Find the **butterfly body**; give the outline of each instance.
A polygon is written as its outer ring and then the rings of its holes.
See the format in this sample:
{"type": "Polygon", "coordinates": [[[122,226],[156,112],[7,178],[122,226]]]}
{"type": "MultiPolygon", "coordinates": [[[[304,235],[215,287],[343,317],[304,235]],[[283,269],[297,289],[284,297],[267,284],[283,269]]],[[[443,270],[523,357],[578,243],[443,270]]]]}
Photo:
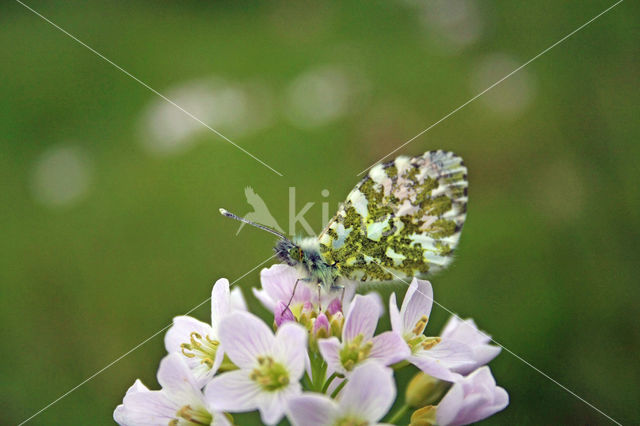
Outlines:
{"type": "Polygon", "coordinates": [[[279,240],[274,249],[279,260],[284,263],[302,269],[303,274],[308,277],[305,281],[315,282],[321,284],[324,289],[333,289],[342,288],[336,282],[340,275],[339,271],[335,264],[329,264],[321,253],[318,239],[315,237],[307,238],[294,238],[292,241],[288,240],[279,240]]]}
{"type": "MultiPolygon", "coordinates": [[[[327,290],[341,288],[340,279],[364,282],[383,282],[412,277],[422,277],[447,267],[453,258],[452,253],[457,245],[466,216],[467,194],[467,170],[461,158],[452,152],[437,150],[414,157],[401,156],[392,161],[377,165],[355,186],[321,234],[317,237],[289,239],[280,233],[260,225],[252,224],[280,236],[274,251],[280,261],[300,268],[306,277],[305,281],[318,283],[327,290]]],[[[224,215],[245,221],[223,210],[224,215]]]]}

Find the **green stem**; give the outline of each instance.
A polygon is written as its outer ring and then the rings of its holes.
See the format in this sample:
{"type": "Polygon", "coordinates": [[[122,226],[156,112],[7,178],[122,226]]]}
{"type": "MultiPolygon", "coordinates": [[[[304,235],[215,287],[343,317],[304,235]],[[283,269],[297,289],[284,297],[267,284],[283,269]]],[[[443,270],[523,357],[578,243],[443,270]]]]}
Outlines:
{"type": "Polygon", "coordinates": [[[401,420],[405,415],[409,409],[410,407],[406,404],[405,404],[399,408],[388,421],[388,423],[395,424],[401,420]]]}
{"type": "Polygon", "coordinates": [[[326,393],[330,385],[335,378],[340,377],[345,377],[340,374],[336,372],[335,372],[327,379],[322,388],[322,393],[326,393]]]}
{"type": "Polygon", "coordinates": [[[391,368],[395,370],[397,370],[409,365],[409,362],[406,360],[404,360],[392,365],[391,364],[391,368]]]}
{"type": "Polygon", "coordinates": [[[348,380],[346,379],[340,383],[331,395],[331,398],[335,398],[342,389],[346,384],[348,380]]]}
{"type": "Polygon", "coordinates": [[[319,393],[325,381],[325,378],[327,365],[322,357],[320,357],[317,353],[311,355],[310,359],[311,365],[311,389],[319,393]]]}
{"type": "Polygon", "coordinates": [[[305,372],[304,376],[303,377],[303,386],[308,390],[314,390],[313,383],[311,379],[307,373],[305,372]]]}

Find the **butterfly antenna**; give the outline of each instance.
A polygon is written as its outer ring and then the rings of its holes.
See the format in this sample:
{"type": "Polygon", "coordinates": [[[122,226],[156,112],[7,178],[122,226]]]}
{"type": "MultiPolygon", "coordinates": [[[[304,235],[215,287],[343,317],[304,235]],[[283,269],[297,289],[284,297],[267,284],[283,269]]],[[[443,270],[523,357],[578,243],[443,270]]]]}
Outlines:
{"type": "Polygon", "coordinates": [[[289,240],[286,235],[283,234],[274,229],[248,220],[238,216],[226,210],[227,209],[220,208],[219,210],[222,215],[226,217],[234,219],[247,224],[266,231],[275,235],[285,240],[289,240]]]}

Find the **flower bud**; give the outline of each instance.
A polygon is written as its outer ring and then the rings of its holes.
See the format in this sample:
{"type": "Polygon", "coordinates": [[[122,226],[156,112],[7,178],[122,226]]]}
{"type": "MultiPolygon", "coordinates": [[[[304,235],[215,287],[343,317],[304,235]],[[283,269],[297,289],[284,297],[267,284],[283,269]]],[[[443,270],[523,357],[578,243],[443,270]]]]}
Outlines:
{"type": "Polygon", "coordinates": [[[316,318],[310,319],[310,323],[307,327],[310,331],[309,342],[309,346],[312,351],[316,352],[319,350],[318,345],[318,339],[322,339],[326,338],[330,336],[330,325],[328,319],[324,313],[320,313],[316,318]]]}
{"type": "Polygon", "coordinates": [[[314,322],[313,330],[313,334],[318,338],[324,338],[329,337],[330,327],[329,321],[324,313],[320,313],[314,322]]]}
{"type": "Polygon", "coordinates": [[[330,331],[332,336],[340,337],[342,335],[342,331],[343,325],[345,320],[343,315],[342,312],[336,312],[332,317],[330,321],[330,331]]]}
{"type": "Polygon", "coordinates": [[[317,314],[315,311],[313,304],[307,301],[301,307],[299,313],[297,317],[298,318],[298,322],[310,331],[311,331],[313,324],[313,319],[317,314]]]}
{"type": "Polygon", "coordinates": [[[342,312],[342,305],[339,298],[334,298],[329,304],[327,308],[327,313],[331,316],[337,313],[338,312],[342,312]]]}
{"type": "Polygon", "coordinates": [[[448,384],[422,372],[418,372],[410,381],[407,387],[405,396],[407,405],[413,408],[423,407],[436,401],[441,397],[448,386],[448,384]]]}
{"type": "Polygon", "coordinates": [[[295,322],[296,321],[295,317],[289,308],[284,302],[280,301],[275,309],[274,318],[275,323],[278,328],[282,323],[287,321],[291,321],[295,322]]]}
{"type": "Polygon", "coordinates": [[[424,407],[417,410],[411,415],[410,426],[431,426],[436,424],[436,407],[431,405],[424,407]]]}

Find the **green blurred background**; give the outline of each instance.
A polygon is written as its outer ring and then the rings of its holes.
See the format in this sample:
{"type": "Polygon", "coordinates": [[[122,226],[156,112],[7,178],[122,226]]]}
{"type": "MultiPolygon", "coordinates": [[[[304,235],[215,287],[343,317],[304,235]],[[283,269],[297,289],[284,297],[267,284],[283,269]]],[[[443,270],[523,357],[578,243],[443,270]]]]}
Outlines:
{"type": "MultiPolygon", "coordinates": [[[[246,227],[236,238],[237,225],[217,215],[221,206],[243,215],[252,210],[245,200],[244,187],[252,186],[286,230],[290,187],[296,187],[296,210],[314,201],[305,217],[316,232],[322,228],[322,202],[334,209],[358,179],[356,174],[612,4],[606,1],[520,2],[481,0],[398,1],[307,3],[285,2],[63,2],[29,1],[29,5],[284,174],[277,176],[17,3],[4,1],[0,9],[0,167],[2,239],[0,243],[1,308],[0,424],[18,424],[209,296],[212,283],[221,276],[236,279],[270,256],[273,237],[246,227]]],[[[404,148],[401,153],[413,155],[441,147],[461,154],[469,168],[470,200],[468,219],[454,266],[433,279],[436,300],[464,317],[472,317],[499,342],[622,423],[636,423],[640,417],[638,242],[640,223],[638,117],[639,6],[628,0],[404,148]]],[[[486,424],[608,424],[607,419],[505,351],[491,365],[498,382],[510,392],[510,406],[486,424]]],[[[155,371],[165,349],[160,334],[32,420],[32,424],[111,424],[112,412],[136,377],[156,388],[155,371]]],[[[251,296],[250,287],[259,285],[257,269],[237,283],[261,315],[270,318],[251,296]]],[[[449,314],[436,307],[427,331],[437,335],[449,314]]],[[[207,303],[192,314],[206,320],[210,311],[207,303]]]]}

